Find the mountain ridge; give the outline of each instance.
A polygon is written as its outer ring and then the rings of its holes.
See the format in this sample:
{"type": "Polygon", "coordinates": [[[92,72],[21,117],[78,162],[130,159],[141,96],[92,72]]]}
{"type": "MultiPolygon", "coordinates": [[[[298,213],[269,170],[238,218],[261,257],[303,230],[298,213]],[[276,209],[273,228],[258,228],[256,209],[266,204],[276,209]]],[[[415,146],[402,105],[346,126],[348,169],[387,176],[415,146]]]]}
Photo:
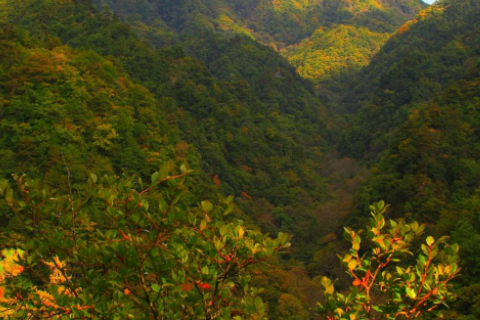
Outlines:
{"type": "Polygon", "coordinates": [[[314,1],[282,0],[230,1],[224,0],[192,1],[176,1],[158,0],[150,2],[125,0],[120,1],[98,0],[96,4],[100,7],[107,5],[127,21],[134,24],[139,22],[143,24],[161,26],[162,31],[183,34],[195,33],[203,29],[226,34],[238,34],[248,37],[275,48],[296,67],[298,72],[303,76],[316,81],[327,80],[348,69],[357,69],[368,64],[369,60],[379,49],[391,33],[426,6],[421,0],[399,0],[339,1],[325,0],[320,2],[314,1]],[[333,54],[336,58],[331,61],[322,61],[322,56],[333,54]],[[324,37],[318,36],[319,29],[326,33],[324,37]],[[323,37],[338,40],[330,43],[323,37]],[[355,55],[356,59],[349,59],[347,55],[355,55]],[[348,28],[352,32],[343,32],[348,28]],[[359,36],[362,41],[356,41],[359,36]]]}

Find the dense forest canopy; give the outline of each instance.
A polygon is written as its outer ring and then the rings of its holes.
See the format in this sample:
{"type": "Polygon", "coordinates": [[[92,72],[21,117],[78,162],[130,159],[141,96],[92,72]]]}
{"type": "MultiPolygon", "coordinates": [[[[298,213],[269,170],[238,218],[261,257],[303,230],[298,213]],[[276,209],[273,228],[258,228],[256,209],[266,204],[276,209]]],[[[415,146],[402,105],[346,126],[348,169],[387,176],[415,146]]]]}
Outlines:
{"type": "Polygon", "coordinates": [[[451,319],[472,320],[480,317],[480,227],[479,223],[480,139],[480,3],[475,0],[443,0],[430,7],[418,0],[27,0],[0,0],[0,318],[101,319],[378,319],[451,319]]]}
{"type": "Polygon", "coordinates": [[[390,0],[386,1],[372,0],[357,0],[353,1],[337,0],[314,1],[308,0],[269,0],[241,1],[237,0],[181,1],[160,0],[150,1],[142,1],[122,0],[118,1],[96,0],[98,7],[108,6],[121,17],[152,37],[156,38],[155,43],[164,43],[172,40],[172,33],[191,34],[199,30],[206,30],[218,32],[228,35],[242,35],[278,49],[298,71],[304,77],[318,81],[337,77],[348,69],[357,69],[366,65],[394,31],[406,21],[414,17],[426,5],[420,0],[390,0]]]}

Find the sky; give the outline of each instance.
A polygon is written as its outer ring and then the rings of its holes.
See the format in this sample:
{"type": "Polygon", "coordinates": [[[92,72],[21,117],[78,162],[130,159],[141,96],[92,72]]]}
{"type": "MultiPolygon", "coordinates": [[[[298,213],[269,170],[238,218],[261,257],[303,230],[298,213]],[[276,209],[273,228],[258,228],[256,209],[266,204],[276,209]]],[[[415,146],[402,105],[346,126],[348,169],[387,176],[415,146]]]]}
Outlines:
{"type": "Polygon", "coordinates": [[[437,1],[435,0],[425,0],[423,1],[429,4],[431,4],[437,1]]]}

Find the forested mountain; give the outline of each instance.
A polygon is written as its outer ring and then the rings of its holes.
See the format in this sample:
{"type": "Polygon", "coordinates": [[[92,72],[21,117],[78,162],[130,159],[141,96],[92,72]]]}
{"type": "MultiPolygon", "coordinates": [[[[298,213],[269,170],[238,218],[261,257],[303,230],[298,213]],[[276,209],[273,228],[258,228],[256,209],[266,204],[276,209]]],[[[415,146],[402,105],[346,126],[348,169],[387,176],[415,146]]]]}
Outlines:
{"type": "Polygon", "coordinates": [[[381,198],[392,204],[398,216],[409,216],[429,222],[438,235],[448,235],[462,247],[463,271],[459,282],[466,287],[461,288],[457,311],[450,319],[473,319],[478,317],[479,286],[478,269],[479,214],[477,205],[479,185],[479,134],[480,28],[480,5],[478,1],[450,0],[443,1],[420,13],[417,18],[403,25],[361,74],[344,102],[354,114],[344,131],[340,140],[340,148],[346,155],[368,161],[372,166],[371,173],[358,196],[358,207],[363,208],[373,199],[381,198]]]}
{"type": "MultiPolygon", "coordinates": [[[[256,221],[265,230],[277,234],[280,230],[299,235],[294,241],[306,250],[292,249],[295,256],[309,257],[323,239],[316,237],[320,228],[313,208],[329,197],[325,180],[321,175],[319,165],[328,144],[323,136],[329,126],[326,112],[308,81],[301,79],[292,67],[273,50],[255,42],[239,37],[227,39],[208,32],[196,42],[189,43],[188,49],[206,54],[204,60],[186,55],[180,46],[155,49],[136,35],[129,26],[121,22],[109,11],[98,12],[89,1],[26,1],[20,8],[16,1],[4,0],[2,4],[2,49],[1,69],[2,109],[0,141],[2,158],[1,173],[6,179],[16,172],[40,179],[49,186],[65,191],[81,186],[91,173],[116,175],[135,174],[147,181],[152,172],[172,160],[178,163],[187,162],[192,171],[189,181],[188,204],[220,193],[236,196],[244,212],[243,219],[256,221]]],[[[314,287],[301,266],[290,271],[280,262],[276,268],[290,279],[298,278],[314,287]]],[[[281,294],[302,292],[305,288],[286,288],[279,282],[278,287],[272,288],[270,296],[274,302],[281,294]]],[[[310,298],[294,298],[303,309],[310,298]]]]}
{"type": "Polygon", "coordinates": [[[480,4],[475,0],[444,0],[429,8],[420,0],[27,0],[0,0],[0,317],[140,319],[336,319],[376,319],[380,313],[389,319],[437,319],[437,307],[450,319],[472,320],[479,317],[480,285],[478,192],[480,175],[480,112],[480,4]],[[364,227],[369,210],[373,214],[365,233],[345,229],[346,246],[340,239],[345,226],[364,227]],[[457,251],[462,269],[458,280],[457,251]],[[334,87],[334,97],[323,93],[334,87]]]}
{"type": "MultiPolygon", "coordinates": [[[[227,192],[247,193],[252,197],[265,197],[275,203],[291,203],[285,190],[292,190],[292,184],[306,183],[317,198],[321,194],[322,182],[310,180],[319,175],[297,170],[313,170],[314,166],[307,164],[325,144],[320,136],[325,130],[326,115],[323,107],[313,93],[308,83],[297,76],[293,68],[276,56],[274,52],[257,44],[245,43],[236,38],[225,44],[212,36],[199,45],[209,58],[206,62],[212,73],[199,61],[187,56],[179,49],[154,50],[132,33],[129,27],[115,20],[105,12],[92,15],[93,9],[87,5],[66,3],[58,4],[39,1],[30,1],[26,8],[32,15],[25,15],[26,10],[17,10],[13,5],[7,21],[28,30],[34,39],[43,38],[53,48],[60,42],[82,51],[95,52],[111,60],[112,68],[120,69],[111,81],[111,89],[106,85],[102,103],[106,105],[99,115],[105,119],[117,110],[105,99],[119,99],[117,91],[124,83],[127,89],[129,78],[140,84],[140,90],[156,112],[150,116],[150,120],[162,121],[154,128],[165,128],[165,136],[144,127],[130,141],[139,148],[166,155],[161,149],[153,151],[154,147],[147,136],[154,137],[173,147],[170,154],[187,156],[190,145],[202,153],[204,170],[209,174],[217,175],[222,188],[227,192]],[[259,57],[257,61],[241,60],[249,55],[259,57]],[[229,63],[226,58],[230,55],[236,64],[229,63]],[[292,165],[297,159],[306,165],[292,165]],[[44,31],[36,27],[44,21],[44,31]],[[276,187],[275,191],[266,189],[266,185],[276,187]],[[84,6],[83,11],[78,11],[78,6],[84,6]],[[218,80],[211,74],[218,74],[218,80]],[[275,184],[268,180],[275,179],[275,184]]],[[[5,70],[22,68],[30,60],[22,61],[5,59],[5,70]]],[[[145,121],[136,121],[141,112],[132,110],[130,114],[132,125],[145,126],[145,121]]],[[[135,167],[117,165],[117,169],[137,171],[143,164],[135,167]]],[[[6,101],[12,102],[15,92],[6,90],[6,101]]],[[[126,137],[118,141],[118,148],[125,142],[126,137]]],[[[147,162],[153,158],[144,154],[143,159],[147,162]]],[[[100,95],[104,91],[97,91],[89,95],[100,95]]],[[[58,89],[53,94],[60,95],[62,90],[58,89]]],[[[40,68],[46,65],[38,62],[40,68]]],[[[53,90],[48,84],[46,90],[53,90]]],[[[116,148],[113,142],[110,149],[116,148]]],[[[94,100],[91,105],[97,107],[94,100]]],[[[113,127],[118,133],[119,128],[113,127]]]]}
{"type": "Polygon", "coordinates": [[[237,1],[239,0],[177,1],[163,0],[145,1],[119,0],[121,1],[97,0],[98,7],[107,5],[127,21],[133,24],[140,30],[151,37],[155,43],[162,44],[172,40],[172,34],[194,34],[200,30],[206,30],[229,34],[237,34],[246,36],[278,49],[298,71],[303,76],[317,81],[329,79],[349,69],[365,66],[388,38],[391,33],[426,6],[421,0],[393,0],[383,1],[375,0],[361,1],[327,0],[323,1],[269,0],[237,1]]]}

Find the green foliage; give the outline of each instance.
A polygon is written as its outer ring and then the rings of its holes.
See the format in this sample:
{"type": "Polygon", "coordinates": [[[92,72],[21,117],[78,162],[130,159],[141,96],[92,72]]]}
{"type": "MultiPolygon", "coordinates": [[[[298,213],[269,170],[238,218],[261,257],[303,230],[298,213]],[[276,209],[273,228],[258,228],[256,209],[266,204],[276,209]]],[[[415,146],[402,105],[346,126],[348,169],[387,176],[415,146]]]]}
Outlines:
{"type": "Polygon", "coordinates": [[[462,92],[470,93],[478,74],[478,61],[480,53],[478,45],[478,34],[479,22],[475,19],[480,9],[476,1],[443,1],[420,13],[416,18],[398,31],[388,42],[368,67],[359,74],[352,87],[345,90],[349,93],[344,103],[353,111],[358,113],[340,140],[342,151],[350,156],[357,156],[361,154],[378,153],[387,147],[393,131],[404,123],[413,111],[422,108],[423,104],[435,99],[438,104],[443,105],[462,103],[462,92]]]}
{"type": "MultiPolygon", "coordinates": [[[[442,1],[419,14],[416,19],[404,25],[387,43],[369,66],[358,75],[344,102],[354,112],[339,141],[343,154],[366,160],[371,166],[370,175],[357,196],[359,213],[372,202],[382,198],[392,205],[395,217],[409,217],[430,223],[436,230],[436,237],[449,236],[463,248],[459,253],[464,276],[459,279],[455,292],[460,298],[445,315],[448,319],[471,319],[479,310],[476,287],[480,281],[476,275],[479,265],[477,248],[478,230],[476,203],[478,190],[479,159],[479,101],[480,51],[478,33],[479,25],[477,17],[480,11],[478,1],[459,1],[442,1]]],[[[356,214],[357,219],[362,220],[360,215],[356,214]]]]}
{"type": "Polygon", "coordinates": [[[457,265],[457,255],[459,248],[457,244],[449,245],[444,237],[436,240],[432,236],[427,237],[418,255],[410,266],[405,263],[413,253],[411,252],[415,239],[425,231],[425,225],[419,225],[416,221],[408,225],[404,220],[386,221],[384,215],[387,208],[383,202],[378,202],[370,206],[372,217],[365,233],[370,247],[365,253],[361,254],[361,232],[356,232],[348,228],[345,229],[345,238],[352,244],[348,254],[340,258],[344,267],[353,280],[353,285],[349,292],[343,293],[335,292],[334,283],[326,277],[321,280],[325,290],[325,302],[319,305],[318,310],[329,319],[376,319],[381,316],[387,319],[415,319],[426,313],[430,313],[454,298],[450,281],[457,276],[460,270],[457,265]]]}
{"type": "MultiPolygon", "coordinates": [[[[342,249],[337,239],[339,227],[348,219],[364,220],[358,213],[381,197],[393,205],[393,215],[431,222],[437,237],[449,235],[464,248],[460,253],[464,274],[456,291],[461,296],[447,317],[470,320],[478,315],[478,228],[477,195],[479,187],[479,74],[478,2],[470,0],[445,1],[420,13],[415,20],[405,23],[362,72],[355,78],[350,71],[366,65],[391,33],[425,6],[420,0],[322,0],[142,0],[96,1],[97,9],[87,0],[0,0],[0,176],[9,177],[12,172],[26,172],[70,211],[72,199],[88,195],[88,200],[76,214],[96,222],[77,221],[73,226],[93,245],[90,259],[85,252],[65,254],[60,238],[72,235],[70,218],[47,198],[40,201],[61,213],[59,225],[45,208],[46,224],[38,223],[56,235],[46,245],[62,247],[59,252],[49,252],[37,241],[42,256],[27,272],[6,282],[27,281],[56,303],[34,312],[70,312],[112,315],[115,303],[126,305],[121,318],[143,318],[151,308],[146,298],[171,294],[173,311],[183,310],[174,303],[193,303],[182,317],[207,314],[224,307],[231,317],[242,317],[230,303],[238,304],[247,316],[264,309],[275,318],[306,319],[319,291],[311,276],[324,275],[341,278],[336,287],[346,287],[334,254],[342,249]],[[261,267],[253,280],[266,291],[243,291],[242,272],[233,280],[234,288],[219,278],[229,264],[213,245],[201,240],[183,243],[161,257],[173,273],[154,265],[154,259],[146,257],[147,267],[163,273],[166,280],[147,278],[147,294],[142,287],[141,273],[131,272],[133,287],[112,287],[104,279],[118,281],[124,274],[109,273],[93,262],[112,257],[100,250],[111,241],[129,258],[134,249],[129,240],[148,246],[148,232],[125,232],[146,221],[143,214],[153,212],[154,219],[161,219],[161,197],[169,201],[185,186],[189,189],[172,207],[186,215],[174,219],[182,230],[187,216],[196,216],[195,228],[215,239],[229,251],[231,242],[242,246],[239,261],[255,255],[246,241],[252,235],[258,243],[270,243],[237,219],[251,220],[274,236],[284,231],[294,234],[291,262],[284,256],[261,267]],[[129,178],[105,178],[91,188],[83,184],[93,171],[110,177],[124,173],[148,181],[151,172],[172,159],[190,163],[194,170],[184,184],[177,180],[166,182],[167,186],[141,195],[141,204],[148,203],[149,208],[126,208],[136,213],[117,226],[105,217],[117,217],[106,209],[127,210],[105,200],[100,194],[109,185],[123,201],[145,187],[129,178]],[[89,277],[95,281],[94,290],[71,291],[66,280],[59,286],[63,295],[45,279],[60,270],[50,266],[58,256],[78,283],[89,277]],[[222,220],[221,210],[231,210],[218,194],[235,194],[242,209],[222,221],[233,228],[219,229],[215,221],[222,220]],[[207,274],[197,270],[200,282],[184,281],[191,271],[182,248],[194,250],[188,262],[206,258],[207,274]],[[295,66],[302,75],[318,80],[324,100],[318,99],[313,84],[296,74],[295,66]],[[80,256],[91,268],[87,277],[78,269],[80,256]],[[225,294],[213,297],[212,283],[218,283],[225,294]],[[207,309],[195,282],[212,303],[207,309]],[[328,154],[337,141],[343,155],[328,154]],[[102,300],[100,311],[83,303],[102,300]],[[350,116],[333,118],[341,111],[354,111],[350,116]],[[110,299],[103,302],[100,287],[110,299]],[[86,301],[75,301],[73,291],[86,301]],[[265,309],[257,296],[265,297],[265,309]],[[289,59],[294,68],[277,51],[289,59]]],[[[1,201],[1,223],[17,230],[19,242],[29,249],[28,233],[10,210],[6,201],[1,201]]],[[[139,269],[137,259],[130,263],[104,262],[116,270],[139,269]]],[[[173,234],[169,246],[180,243],[179,236],[193,239],[197,235],[190,229],[173,234]]],[[[9,202],[19,196],[2,184],[9,202]]],[[[9,231],[1,241],[16,247],[9,231]]],[[[7,298],[15,298],[8,287],[7,298]]]]}
{"type": "MultiPolygon", "coordinates": [[[[138,22],[147,24],[163,34],[166,25],[169,31],[191,35],[198,39],[198,32],[215,32],[225,38],[235,35],[244,35],[280,50],[283,55],[291,61],[301,75],[316,80],[335,76],[347,67],[357,68],[366,65],[393,31],[425,7],[419,0],[385,1],[370,0],[366,1],[349,1],[329,0],[320,2],[308,0],[284,0],[280,1],[266,0],[240,1],[225,0],[183,1],[155,0],[150,3],[128,0],[117,1],[97,0],[98,8],[107,5],[138,29],[138,22]]],[[[150,36],[152,42],[158,43],[157,36],[150,36]]]]}
{"type": "MultiPolygon", "coordinates": [[[[1,119],[7,129],[0,134],[0,150],[5,161],[0,171],[4,178],[13,172],[29,172],[32,176],[59,183],[65,188],[66,167],[70,168],[73,184],[86,178],[90,172],[122,174],[126,172],[145,177],[161,163],[173,158],[186,159],[196,171],[195,192],[199,199],[218,191],[254,202],[265,198],[275,205],[298,206],[300,193],[312,202],[326,199],[325,181],[317,172],[316,166],[328,144],[324,137],[328,123],[325,108],[315,96],[312,86],[296,74],[294,69],[274,51],[247,38],[241,37],[226,39],[211,33],[202,33],[200,37],[184,39],[185,47],[199,57],[204,52],[206,65],[175,47],[155,50],[134,34],[131,28],[121,22],[109,11],[98,12],[85,2],[69,2],[27,1],[21,11],[14,5],[10,6],[4,20],[16,26],[6,36],[5,47],[18,42],[21,34],[29,40],[29,47],[19,46],[18,54],[5,49],[4,71],[19,81],[8,85],[19,90],[2,92],[2,102],[6,111],[1,119]],[[27,54],[43,51],[48,68],[37,65],[35,71],[40,70],[50,82],[24,88],[20,79],[30,78],[24,60],[13,59],[23,53],[27,54]],[[55,101],[57,115],[48,116],[48,127],[35,111],[35,105],[42,104],[47,111],[51,108],[50,101],[55,101]],[[51,57],[57,52],[67,52],[65,61],[60,64],[51,57]],[[77,128],[74,139],[64,141],[64,136],[69,136],[70,122],[77,128]],[[63,80],[75,84],[71,92],[64,90],[63,80]],[[58,64],[72,72],[66,74],[56,70],[58,64]],[[21,112],[11,107],[16,99],[21,112]],[[41,33],[36,26],[41,22],[45,29],[41,33]],[[210,182],[216,177],[215,188],[210,182]],[[57,127],[63,135],[53,131],[57,127]]],[[[275,227],[273,233],[289,230],[275,227]]],[[[256,212],[248,212],[254,219],[256,212]]]]}
{"type": "Polygon", "coordinates": [[[53,48],[27,36],[19,29],[6,25],[0,32],[0,45],[6,50],[2,50],[1,105],[1,115],[0,152],[3,162],[0,168],[0,176],[5,177],[14,172],[30,172],[33,176],[45,178],[46,182],[63,188],[65,167],[71,168],[73,183],[86,179],[90,170],[101,173],[128,172],[143,175],[174,156],[175,132],[165,120],[165,113],[159,110],[153,96],[144,87],[133,83],[126,73],[112,62],[91,51],[76,50],[55,43],[53,48]]]}
{"type": "Polygon", "coordinates": [[[150,184],[145,185],[133,177],[118,178],[107,176],[99,179],[93,173],[86,184],[67,193],[59,192],[24,176],[16,177],[14,190],[5,179],[0,182],[0,193],[14,214],[6,227],[2,228],[0,235],[2,247],[18,248],[24,251],[19,261],[24,269],[22,273],[5,281],[5,296],[17,299],[11,318],[44,317],[87,317],[119,319],[214,319],[263,319],[265,315],[264,305],[258,296],[260,291],[252,287],[247,269],[250,265],[260,262],[289,245],[287,234],[279,234],[277,239],[271,239],[234,218],[229,218],[233,208],[232,197],[216,199],[212,202],[206,200],[195,206],[184,200],[185,186],[183,181],[189,173],[185,167],[176,175],[171,172],[171,164],[152,175],[150,184]],[[60,280],[54,283],[45,265],[52,264],[55,270],[60,272],[60,280]],[[34,295],[34,290],[43,293],[34,295]]]}

